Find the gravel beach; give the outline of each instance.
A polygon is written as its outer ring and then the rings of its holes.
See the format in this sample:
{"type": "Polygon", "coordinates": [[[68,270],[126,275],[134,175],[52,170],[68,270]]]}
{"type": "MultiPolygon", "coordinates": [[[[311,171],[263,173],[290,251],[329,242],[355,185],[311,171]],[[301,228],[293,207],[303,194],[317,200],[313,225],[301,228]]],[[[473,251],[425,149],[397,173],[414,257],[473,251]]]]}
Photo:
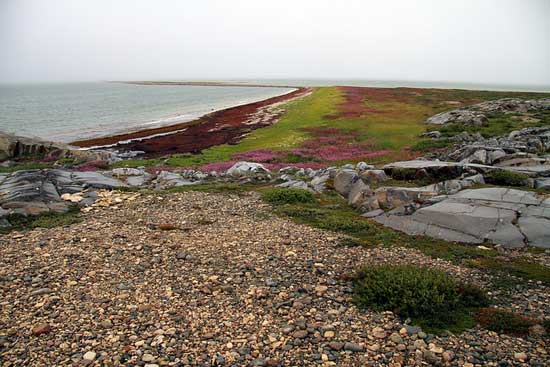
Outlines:
{"type": "MultiPolygon", "coordinates": [[[[0,310],[0,366],[67,366],[71,365],[116,366],[400,366],[427,365],[480,366],[544,366],[550,363],[547,338],[535,336],[521,338],[503,335],[477,328],[459,334],[431,335],[405,323],[393,314],[359,310],[352,304],[350,274],[365,264],[420,264],[441,268],[462,279],[484,284],[492,282],[490,276],[481,272],[431,258],[411,249],[346,247],[341,245],[343,236],[302,225],[274,216],[256,193],[237,195],[190,192],[167,195],[147,194],[106,207],[98,207],[82,214],[82,222],[68,227],[16,232],[0,236],[0,310]]],[[[498,301],[500,306],[543,318],[550,316],[550,289],[542,284],[527,282],[498,301]]],[[[548,254],[535,255],[540,262],[548,263],[548,254]]]]}

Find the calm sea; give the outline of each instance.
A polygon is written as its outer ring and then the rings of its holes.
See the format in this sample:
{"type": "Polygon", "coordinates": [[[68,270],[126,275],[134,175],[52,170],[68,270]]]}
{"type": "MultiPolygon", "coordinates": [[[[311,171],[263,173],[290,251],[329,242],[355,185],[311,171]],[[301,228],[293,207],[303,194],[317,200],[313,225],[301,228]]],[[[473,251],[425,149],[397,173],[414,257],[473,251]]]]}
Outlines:
{"type": "MultiPolygon", "coordinates": [[[[144,86],[114,83],[98,83],[40,84],[0,85],[0,131],[57,141],[69,142],[74,140],[161,126],[192,120],[212,111],[260,100],[287,93],[293,89],[280,88],[228,87],[182,86],[144,86]]],[[[415,87],[450,88],[499,90],[514,90],[549,91],[550,87],[541,88],[525,86],[483,85],[424,82],[360,80],[316,80],[277,79],[273,80],[235,80],[242,83],[294,86],[311,86],[344,85],[390,87],[402,86],[415,87]]]]}
{"type": "Polygon", "coordinates": [[[19,135],[65,142],[146,128],[150,128],[192,120],[212,111],[261,100],[290,92],[292,89],[278,88],[228,87],[178,86],[144,86],[114,83],[99,83],[40,84],[0,85],[0,130],[19,135]]]}

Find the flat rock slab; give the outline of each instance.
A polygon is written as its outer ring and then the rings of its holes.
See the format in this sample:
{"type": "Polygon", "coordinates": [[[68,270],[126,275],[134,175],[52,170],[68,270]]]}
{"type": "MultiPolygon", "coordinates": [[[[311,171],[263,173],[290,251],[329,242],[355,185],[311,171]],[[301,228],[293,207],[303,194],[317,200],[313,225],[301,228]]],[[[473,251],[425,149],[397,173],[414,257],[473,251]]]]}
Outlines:
{"type": "Polygon", "coordinates": [[[67,203],[60,198],[62,194],[80,192],[87,188],[98,189],[111,189],[126,186],[122,181],[106,176],[99,172],[74,172],[58,169],[47,169],[43,170],[22,170],[0,176],[0,208],[2,208],[0,215],[2,217],[12,214],[29,215],[36,215],[51,212],[66,212],[68,208],[67,203]]]}
{"type": "Polygon", "coordinates": [[[393,215],[389,213],[372,218],[377,222],[412,235],[425,235],[446,240],[477,244],[487,241],[507,247],[520,247],[526,244],[544,248],[550,248],[550,203],[548,197],[531,192],[504,188],[482,188],[462,191],[432,205],[426,206],[409,215],[393,215]]]}

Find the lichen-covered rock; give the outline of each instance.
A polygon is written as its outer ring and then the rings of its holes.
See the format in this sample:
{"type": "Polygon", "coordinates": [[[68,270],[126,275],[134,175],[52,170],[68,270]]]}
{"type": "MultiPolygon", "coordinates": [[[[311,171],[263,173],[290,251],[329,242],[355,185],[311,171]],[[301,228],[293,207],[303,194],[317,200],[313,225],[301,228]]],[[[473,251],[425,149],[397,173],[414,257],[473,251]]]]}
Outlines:
{"type": "Polygon", "coordinates": [[[230,168],[226,172],[227,175],[235,177],[239,177],[257,174],[268,174],[271,172],[261,164],[259,163],[241,161],[236,163],[230,168]]]}

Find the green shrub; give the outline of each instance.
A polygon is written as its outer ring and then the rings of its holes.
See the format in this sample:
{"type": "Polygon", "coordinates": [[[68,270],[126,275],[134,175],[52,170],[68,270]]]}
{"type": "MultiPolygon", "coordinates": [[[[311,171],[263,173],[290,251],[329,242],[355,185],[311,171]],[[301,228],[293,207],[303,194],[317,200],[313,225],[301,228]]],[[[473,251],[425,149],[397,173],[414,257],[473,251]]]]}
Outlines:
{"type": "Polygon", "coordinates": [[[269,189],[263,192],[262,195],[263,200],[269,203],[279,205],[285,204],[304,203],[311,203],[316,201],[314,195],[309,191],[303,189],[291,188],[272,188],[274,189],[269,189]]]}
{"type": "Polygon", "coordinates": [[[499,333],[509,334],[519,336],[527,335],[529,332],[529,328],[537,323],[535,320],[528,318],[512,312],[493,308],[483,308],[477,312],[475,317],[481,326],[489,330],[499,333]]]}
{"type": "Polygon", "coordinates": [[[485,181],[490,184],[508,186],[526,186],[528,181],[529,176],[521,173],[504,170],[494,170],[484,175],[485,181]]]}
{"type": "Polygon", "coordinates": [[[486,306],[488,302],[487,296],[478,288],[472,285],[462,285],[441,270],[414,266],[386,266],[364,267],[356,277],[354,283],[354,298],[357,306],[372,308],[379,311],[390,310],[403,317],[409,317],[424,326],[435,329],[452,327],[464,321],[465,317],[469,315],[469,310],[481,306],[486,306]]]}

